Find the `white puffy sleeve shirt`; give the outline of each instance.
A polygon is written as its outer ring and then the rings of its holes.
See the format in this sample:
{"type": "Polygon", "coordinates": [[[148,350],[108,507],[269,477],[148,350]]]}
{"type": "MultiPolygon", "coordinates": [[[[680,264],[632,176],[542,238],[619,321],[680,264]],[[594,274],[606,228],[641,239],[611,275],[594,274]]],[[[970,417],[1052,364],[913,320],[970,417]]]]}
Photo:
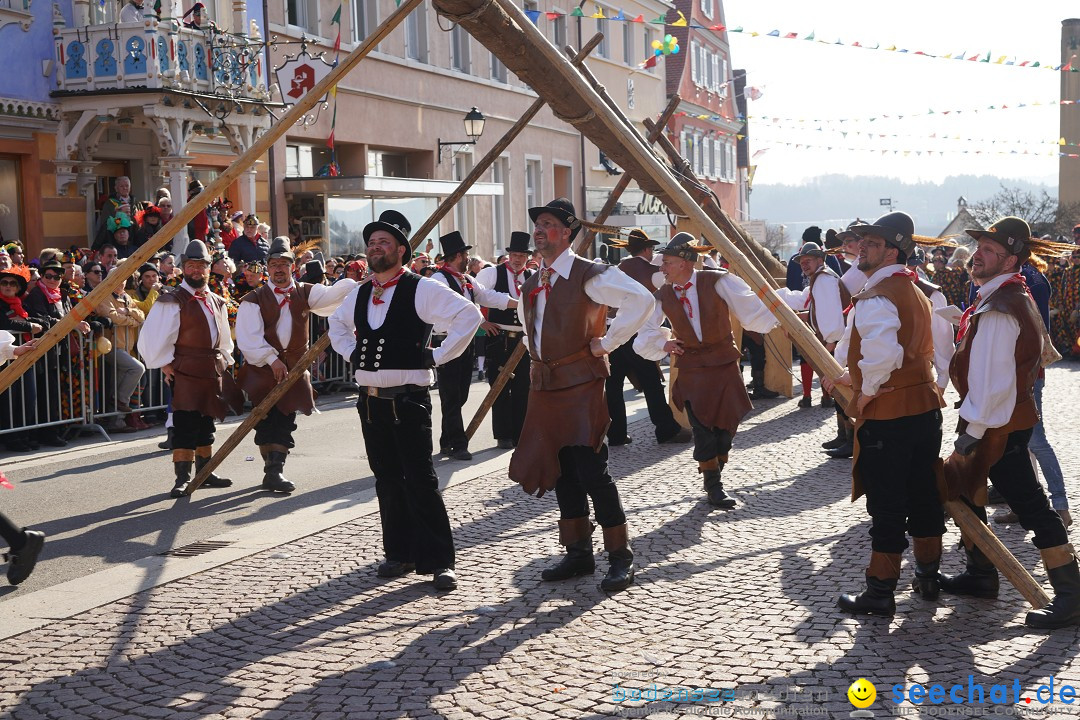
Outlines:
{"type": "MultiPolygon", "coordinates": [[[[153,305],[140,330],[137,346],[138,351],[147,368],[160,368],[171,363],[175,356],[175,346],[180,327],[180,305],[172,302],[161,302],[160,300],[153,305]]],[[[208,323],[211,339],[211,345],[219,350],[229,365],[233,364],[233,342],[226,309],[222,307],[221,312],[213,313],[201,302],[194,298],[208,323]]],[[[196,291],[185,281],[179,286],[194,296],[196,291]]]]}

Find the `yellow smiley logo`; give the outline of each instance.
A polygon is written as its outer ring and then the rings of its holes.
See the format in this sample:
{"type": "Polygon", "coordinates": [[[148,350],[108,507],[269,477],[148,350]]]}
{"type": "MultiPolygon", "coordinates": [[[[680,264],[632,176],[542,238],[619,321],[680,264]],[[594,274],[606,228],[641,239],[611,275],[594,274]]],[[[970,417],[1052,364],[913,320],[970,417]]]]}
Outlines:
{"type": "Polygon", "coordinates": [[[863,709],[869,707],[876,700],[876,690],[875,686],[864,678],[860,678],[853,683],[849,688],[847,694],[849,701],[857,708],[863,709]]]}

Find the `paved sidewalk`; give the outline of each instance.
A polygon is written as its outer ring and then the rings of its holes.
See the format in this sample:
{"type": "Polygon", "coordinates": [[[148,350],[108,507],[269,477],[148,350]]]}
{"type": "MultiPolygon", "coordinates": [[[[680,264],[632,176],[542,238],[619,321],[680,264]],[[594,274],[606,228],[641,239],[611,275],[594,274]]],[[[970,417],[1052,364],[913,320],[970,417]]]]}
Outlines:
{"type": "MultiPolygon", "coordinates": [[[[554,494],[539,500],[522,494],[501,469],[452,486],[445,492],[459,550],[460,591],[439,597],[425,577],[379,580],[373,572],[381,554],[379,517],[371,512],[312,535],[172,582],[6,640],[0,658],[4,668],[0,715],[16,718],[435,718],[603,718],[617,716],[690,717],[699,711],[737,717],[849,717],[847,687],[861,676],[877,685],[876,717],[893,717],[892,685],[964,683],[1009,684],[1009,711],[1045,710],[1037,701],[1016,705],[1011,688],[1015,678],[1028,699],[1045,681],[1080,686],[1078,630],[1038,634],[1022,626],[1026,605],[1010,586],[994,602],[944,598],[931,604],[899,592],[895,619],[853,619],[834,609],[839,592],[860,588],[868,550],[864,504],[849,502],[849,462],[827,460],[817,446],[832,436],[833,414],[819,408],[797,411],[794,401],[761,403],[737,437],[724,481],[742,505],[729,513],[708,508],[688,446],[656,446],[647,423],[634,424],[635,444],[611,450],[611,468],[619,480],[640,565],[635,586],[609,597],[596,587],[607,565],[598,552],[598,575],[560,584],[542,583],[539,572],[558,556],[554,494]],[[686,692],[677,706],[626,699],[653,687],[686,692]],[[730,701],[694,702],[693,688],[730,692],[730,701]]],[[[1080,450],[1063,442],[1080,398],[1080,366],[1065,364],[1051,369],[1047,387],[1048,421],[1075,498],[1080,450]]],[[[994,528],[1038,580],[1046,582],[1035,552],[1019,527],[994,528]]],[[[949,547],[943,565],[958,570],[962,556],[949,547]]],[[[1051,710],[1060,715],[1075,707],[1057,702],[1051,710]]],[[[946,543],[953,547],[959,535],[952,527],[946,543]]],[[[956,412],[948,411],[946,439],[956,412]]]]}

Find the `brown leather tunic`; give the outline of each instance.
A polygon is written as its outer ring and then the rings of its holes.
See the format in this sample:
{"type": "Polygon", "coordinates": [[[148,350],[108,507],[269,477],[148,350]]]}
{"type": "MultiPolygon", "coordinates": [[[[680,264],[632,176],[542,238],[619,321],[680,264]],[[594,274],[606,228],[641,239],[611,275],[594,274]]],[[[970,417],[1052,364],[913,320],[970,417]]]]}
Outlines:
{"type": "MultiPolygon", "coordinates": [[[[158,302],[180,304],[180,324],[172,367],[175,373],[172,405],[174,411],[196,411],[219,421],[224,420],[229,408],[223,397],[223,378],[229,362],[212,343],[208,321],[199,301],[182,287],[174,291],[160,296],[158,302]]],[[[224,299],[207,290],[206,295],[215,315],[227,313],[224,299]]]]}
{"type": "Polygon", "coordinates": [[[554,284],[546,300],[541,342],[542,356],[537,353],[534,334],[535,322],[535,304],[529,294],[539,285],[540,273],[535,273],[522,285],[523,315],[531,356],[529,401],[519,444],[510,460],[509,476],[530,494],[539,490],[539,495],[554,488],[560,473],[558,454],[561,448],[571,446],[601,448],[610,421],[604,394],[605,379],[609,374],[608,358],[593,356],[590,349],[590,339],[605,335],[605,315],[607,308],[592,301],[583,288],[587,280],[607,270],[608,266],[596,264],[580,258],[574,258],[569,278],[560,277],[554,284]]]}
{"type": "MultiPolygon", "coordinates": [[[[1016,318],[1020,328],[1020,334],[1013,351],[1016,371],[1016,403],[1010,420],[1004,426],[987,429],[971,455],[963,456],[954,453],[945,461],[945,476],[952,494],[961,494],[978,504],[986,504],[986,483],[990,469],[1003,455],[1009,433],[1033,427],[1039,419],[1033,395],[1033,387],[1040,369],[1044,334],[1042,321],[1036,305],[1027,292],[1022,282],[1007,282],[999,287],[981,303],[969,319],[968,329],[951,361],[950,377],[963,402],[969,391],[968,379],[972,345],[979,328],[980,320],[987,312],[996,311],[1016,318]]],[[[960,418],[957,429],[959,433],[965,432],[968,422],[960,418]]],[[[1009,353],[1007,348],[994,349],[1009,353]]]]}
{"type": "MultiPolygon", "coordinates": [[[[281,312],[280,300],[282,296],[275,294],[273,286],[269,284],[246,294],[242,302],[258,304],[264,327],[264,339],[278,352],[278,357],[290,371],[309,347],[309,299],[312,285],[297,282],[286,306],[292,318],[292,331],[288,346],[283,348],[277,335],[276,328],[281,312]]],[[[239,385],[257,406],[278,383],[270,366],[255,366],[247,362],[239,370],[239,385]]],[[[301,379],[296,382],[274,406],[286,416],[297,411],[309,416],[314,406],[314,392],[311,385],[310,372],[306,371],[301,379]]]]}
{"type": "Polygon", "coordinates": [[[672,400],[680,411],[689,400],[695,417],[707,427],[725,430],[734,436],[741,420],[752,408],[738,367],[741,351],[735,344],[731,327],[729,307],[715,290],[715,285],[727,271],[701,270],[694,275],[701,321],[702,339],[698,340],[684,307],[671,285],[666,283],[654,294],[671,324],[674,336],[683,342],[684,354],[676,358],[677,376],[672,387],[672,400]]]}
{"type": "Polygon", "coordinates": [[[655,293],[658,289],[653,283],[652,277],[659,271],[659,268],[640,256],[633,256],[622,260],[617,268],[626,274],[648,289],[651,293],[655,293]]]}

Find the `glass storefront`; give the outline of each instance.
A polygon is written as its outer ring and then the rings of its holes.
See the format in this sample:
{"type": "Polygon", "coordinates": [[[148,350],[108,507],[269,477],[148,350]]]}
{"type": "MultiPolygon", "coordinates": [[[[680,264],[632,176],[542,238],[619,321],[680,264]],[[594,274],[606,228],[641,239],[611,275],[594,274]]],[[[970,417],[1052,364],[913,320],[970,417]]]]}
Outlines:
{"type": "Polygon", "coordinates": [[[8,242],[22,238],[20,185],[19,181],[20,161],[18,157],[7,155],[0,155],[0,240],[8,242]]]}
{"type": "MultiPolygon", "coordinates": [[[[364,246],[362,231],[365,225],[374,220],[384,211],[392,209],[402,213],[410,222],[415,230],[438,208],[438,198],[354,198],[330,196],[326,198],[328,226],[328,250],[331,256],[341,256],[363,252],[364,246]]],[[[433,245],[433,252],[439,252],[438,240],[439,234],[437,227],[428,234],[428,239],[433,245]]],[[[422,242],[419,249],[426,250],[426,243],[422,242]]]]}

